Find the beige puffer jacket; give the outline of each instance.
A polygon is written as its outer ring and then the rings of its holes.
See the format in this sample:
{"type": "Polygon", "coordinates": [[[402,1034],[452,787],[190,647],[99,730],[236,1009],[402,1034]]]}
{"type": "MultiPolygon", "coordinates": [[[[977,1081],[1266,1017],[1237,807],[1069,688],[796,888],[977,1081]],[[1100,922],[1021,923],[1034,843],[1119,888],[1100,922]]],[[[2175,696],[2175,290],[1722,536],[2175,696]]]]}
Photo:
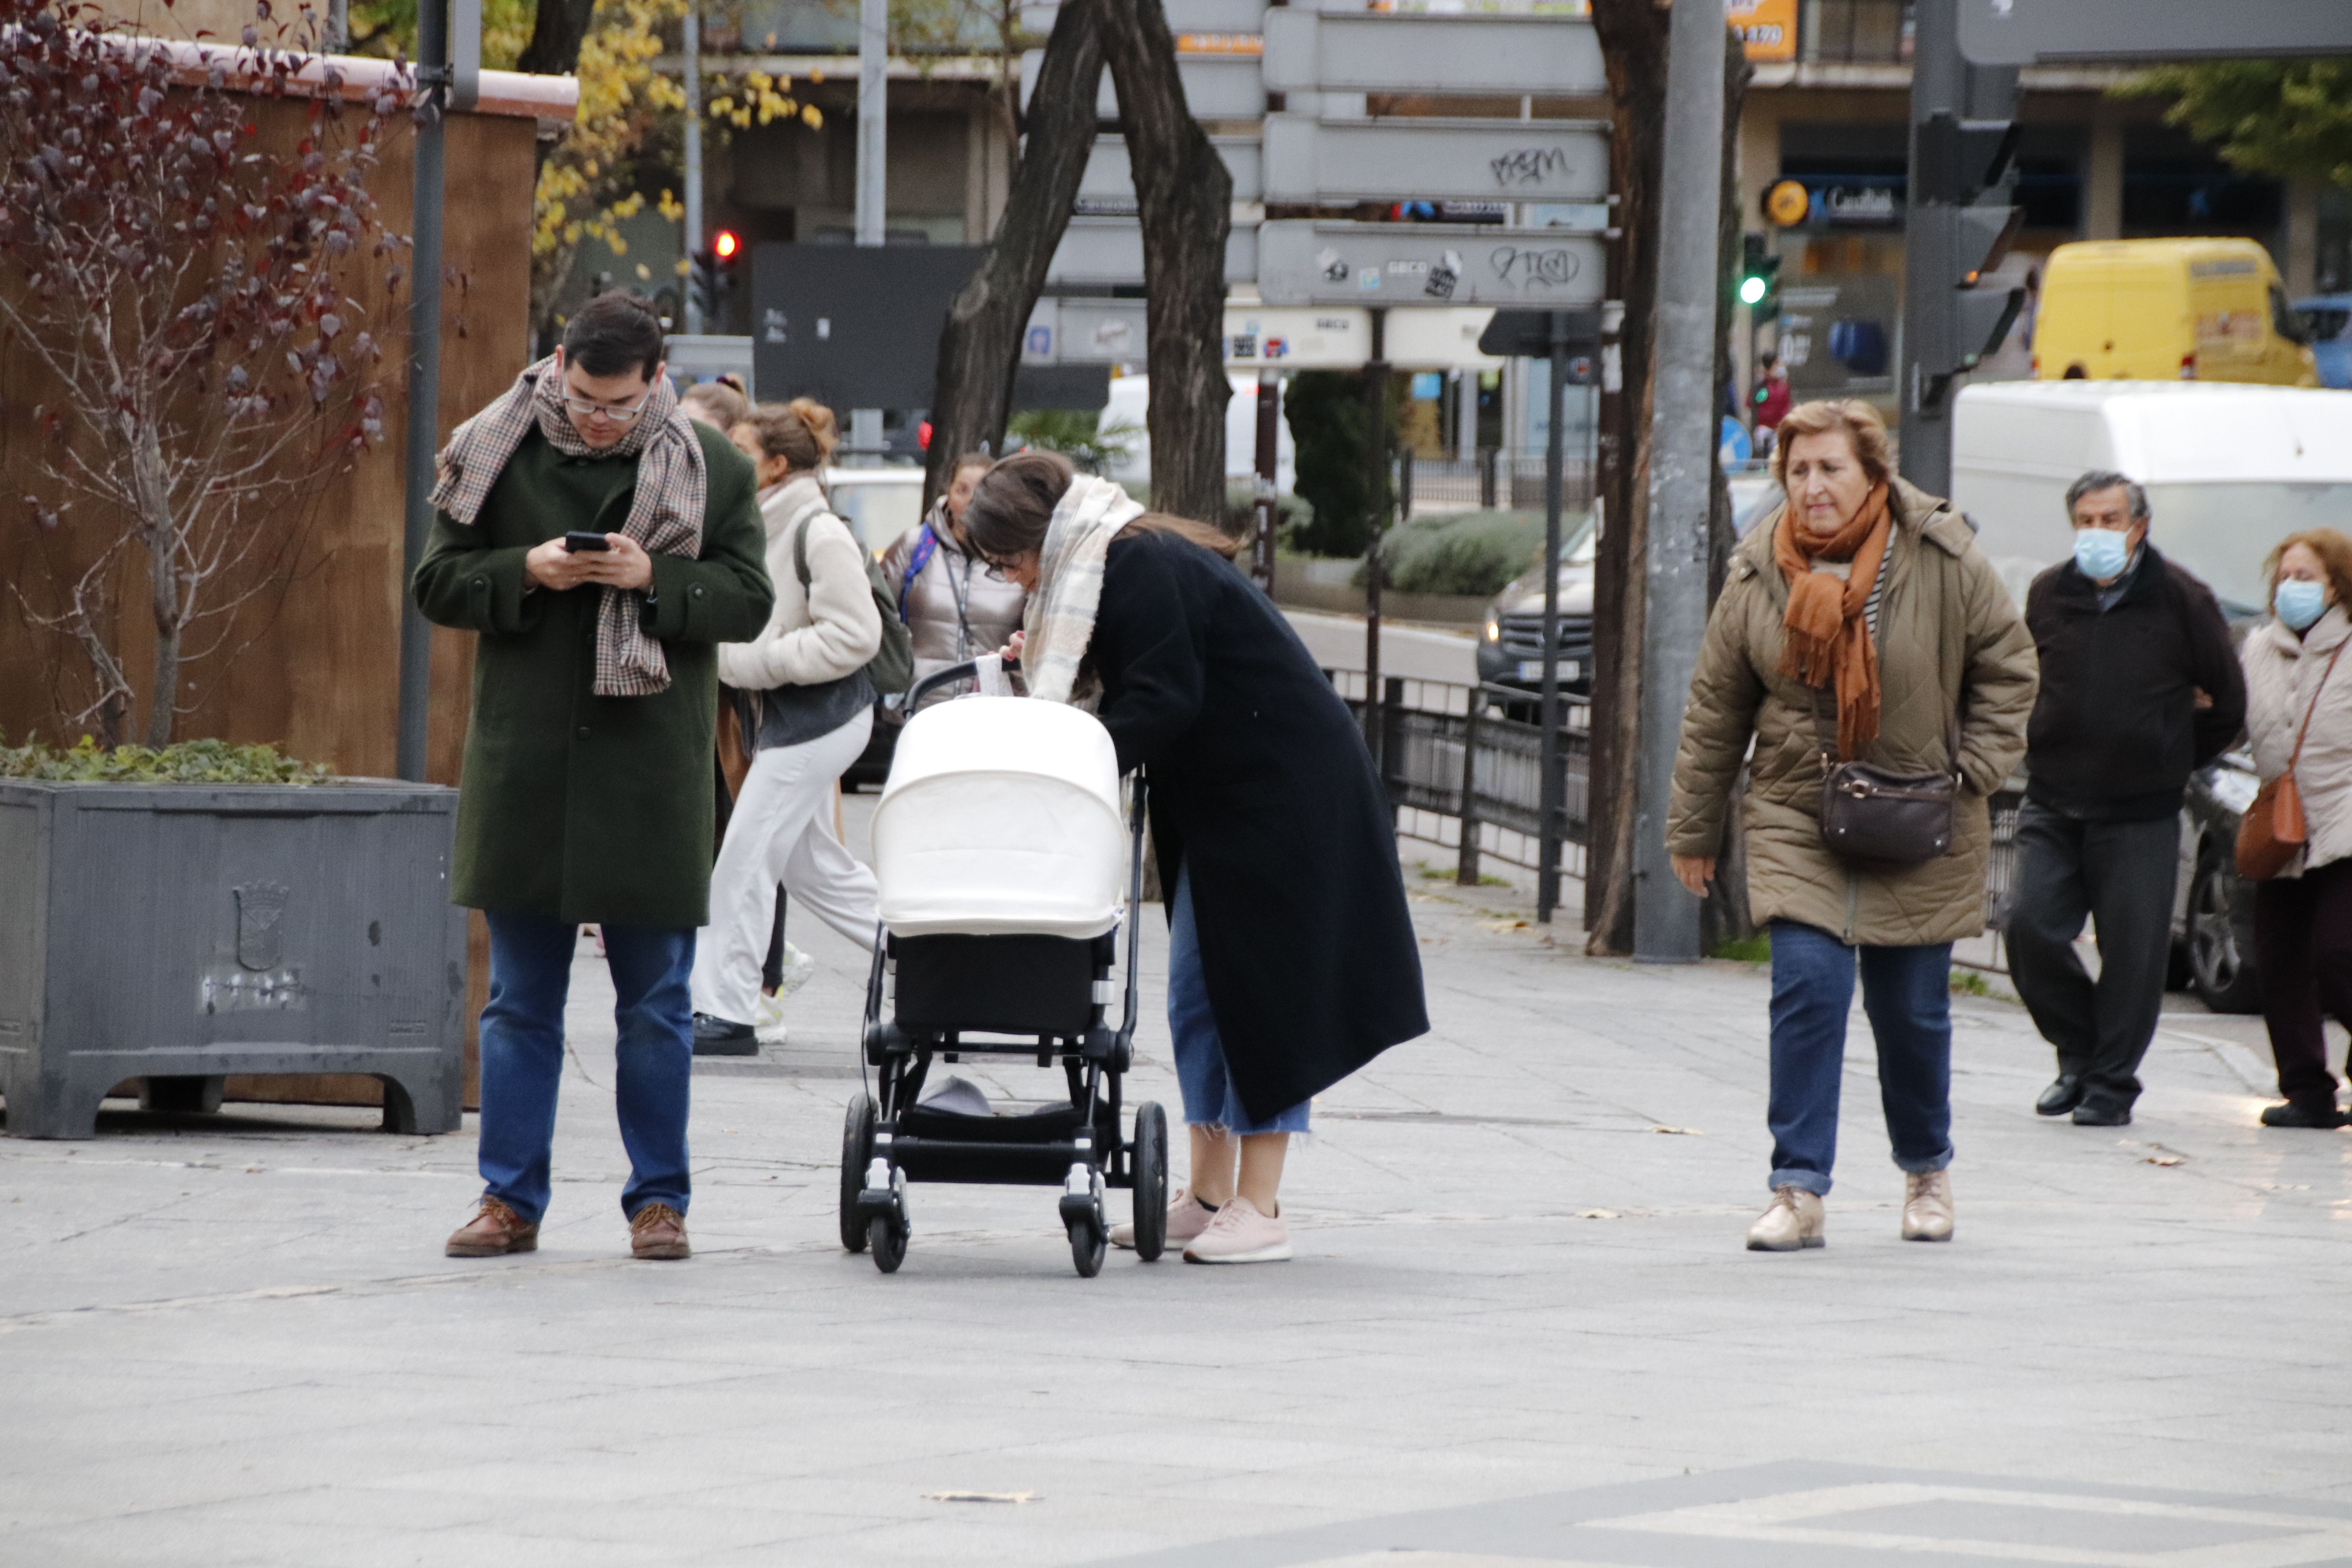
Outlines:
{"type": "Polygon", "coordinates": [[[2286,772],[2306,711],[2312,715],[2295,774],[2307,829],[2306,847],[2289,876],[2352,856],[2352,648],[2347,648],[2321,685],[2330,659],[2352,635],[2352,623],[2342,605],[2334,605],[2299,638],[2273,619],[2247,635],[2240,652],[2248,688],[2247,723],[2259,777],[2266,783],[2286,772]]]}
{"type": "Polygon", "coordinates": [[[2039,677],[2035,649],[2018,611],[1962,518],[1945,502],[1897,479],[1890,501],[1897,521],[1887,561],[1876,637],[1882,698],[1880,736],[1866,761],[1897,773],[1922,775],[1948,766],[1947,716],[1961,705],[1959,768],[1965,782],[1953,847],[1944,858],[1891,871],[1855,867],[1832,854],[1820,839],[1817,808],[1824,770],[1811,688],[1779,671],[1788,590],[1771,554],[1777,510],[1754,527],[1735,551],[1727,584],[1711,616],[1684,718],[1665,837],[1673,854],[1719,857],[1731,789],[1754,742],[1744,820],[1751,910],[1759,923],[1780,918],[1815,926],[1853,945],[1922,945],[1960,941],[1982,932],[1990,832],[1986,796],[2000,788],[2021,756],[2039,677]]]}

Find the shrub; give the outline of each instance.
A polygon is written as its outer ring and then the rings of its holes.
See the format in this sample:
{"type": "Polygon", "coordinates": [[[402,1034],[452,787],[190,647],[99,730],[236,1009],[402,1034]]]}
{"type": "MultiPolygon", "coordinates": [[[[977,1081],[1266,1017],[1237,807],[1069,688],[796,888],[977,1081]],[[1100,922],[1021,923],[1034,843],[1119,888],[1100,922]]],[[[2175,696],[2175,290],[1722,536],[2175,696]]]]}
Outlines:
{"type": "MultiPolygon", "coordinates": [[[[1362,555],[1370,542],[1374,504],[1385,510],[1390,497],[1372,498],[1367,440],[1370,419],[1362,379],[1353,373],[1307,371],[1293,376],[1285,390],[1286,415],[1296,443],[1296,491],[1311,507],[1312,518],[1294,531],[1292,546],[1308,554],[1341,558],[1362,555]]],[[[1394,408],[1389,416],[1392,439],[1394,408]]]]}
{"type": "Polygon", "coordinates": [[[1392,530],[1383,538],[1381,554],[1386,587],[1402,592],[1486,597],[1496,594],[1537,565],[1543,544],[1544,522],[1539,513],[1496,510],[1426,516],[1392,530]]]}
{"type": "Polygon", "coordinates": [[[234,745],[212,739],[178,742],[158,749],[130,744],[105,750],[87,734],[72,748],[53,748],[36,741],[14,749],[0,745],[0,776],[61,782],[114,782],[145,784],[316,784],[330,782],[324,767],[290,759],[268,744],[234,745]]]}
{"type": "MultiPolygon", "coordinates": [[[[1255,527],[1255,492],[1254,480],[1228,479],[1223,526],[1228,533],[1239,537],[1250,537],[1255,527]]],[[[1297,533],[1311,524],[1316,514],[1311,505],[1295,494],[1277,494],[1276,535],[1278,545],[1294,549],[1297,533]]]]}

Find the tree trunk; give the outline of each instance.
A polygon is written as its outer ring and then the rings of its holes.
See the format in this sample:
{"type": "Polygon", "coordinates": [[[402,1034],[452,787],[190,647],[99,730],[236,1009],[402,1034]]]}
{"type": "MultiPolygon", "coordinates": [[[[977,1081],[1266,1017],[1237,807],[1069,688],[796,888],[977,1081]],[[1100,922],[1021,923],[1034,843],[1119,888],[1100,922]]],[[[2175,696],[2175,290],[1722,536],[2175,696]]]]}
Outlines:
{"type": "Polygon", "coordinates": [[[550,75],[574,75],[582,45],[593,18],[596,0],[537,0],[531,38],[519,57],[514,69],[521,72],[550,75]]]}
{"type": "Polygon", "coordinates": [[[1232,181],[1220,157],[1189,110],[1161,0],[1120,0],[1105,7],[1102,28],[1104,56],[1118,88],[1123,129],[1138,193],[1144,255],[1150,391],[1148,419],[1155,509],[1221,526],[1225,502],[1224,411],[1231,391],[1223,358],[1223,270],[1231,216],[1232,181]]]}
{"type": "Polygon", "coordinates": [[[1612,102],[1612,175],[1619,201],[1612,283],[1623,309],[1618,345],[1619,391],[1604,394],[1596,495],[1604,526],[1597,546],[1585,919],[1588,951],[1599,954],[1627,954],[1633,945],[1633,839],[1639,739],[1649,429],[1657,262],[1657,217],[1667,65],[1668,11],[1652,0],[1592,0],[1591,16],[1604,55],[1612,102]]]}
{"type": "Polygon", "coordinates": [[[1012,177],[1004,207],[985,258],[950,307],[940,341],[924,505],[926,510],[952,478],[949,467],[959,455],[986,443],[1001,451],[1025,328],[1073,207],[1096,134],[1095,106],[1103,63],[1100,16],[1106,0],[1066,0],[1059,8],[1044,56],[1026,124],[1026,144],[1012,177]]]}

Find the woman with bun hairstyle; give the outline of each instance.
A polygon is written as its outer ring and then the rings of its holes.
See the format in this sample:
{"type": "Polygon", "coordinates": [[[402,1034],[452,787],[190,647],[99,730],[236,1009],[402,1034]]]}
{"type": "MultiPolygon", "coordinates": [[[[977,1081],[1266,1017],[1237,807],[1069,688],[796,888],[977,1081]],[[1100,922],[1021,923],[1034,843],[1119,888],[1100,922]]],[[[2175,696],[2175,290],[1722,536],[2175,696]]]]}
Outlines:
{"type": "MultiPolygon", "coordinates": [[[[1389,802],[1354,720],[1285,619],[1232,563],[1234,544],[1208,524],[1144,511],[1118,484],[1076,473],[1059,455],[1028,450],[998,461],[976,487],[962,516],[973,551],[1030,595],[1014,651],[1033,699],[1095,704],[1125,770],[1148,768],[1152,831],[1171,928],[1168,1014],[1191,1145],[1190,1181],[1171,1197],[1167,1236],[1192,1263],[1249,1263],[1289,1258],[1292,1246],[1277,1194],[1289,1134],[1307,1131],[1309,1100],[1392,1046],[1428,1029],[1416,939],[1408,916],[1389,802]]],[[[1133,1245],[1129,1225],[1113,1229],[1114,1244],[1133,1245]]]]}

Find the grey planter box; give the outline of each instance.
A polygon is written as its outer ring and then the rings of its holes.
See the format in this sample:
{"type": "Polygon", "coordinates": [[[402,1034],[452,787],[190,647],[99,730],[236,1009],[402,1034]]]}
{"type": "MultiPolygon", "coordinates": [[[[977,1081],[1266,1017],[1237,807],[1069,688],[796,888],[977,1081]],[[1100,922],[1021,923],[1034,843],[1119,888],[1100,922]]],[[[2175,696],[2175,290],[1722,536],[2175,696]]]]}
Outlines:
{"type": "Polygon", "coordinates": [[[446,1132],[459,1127],[467,936],[464,911],[447,903],[456,791],[377,780],[317,786],[143,785],[0,780],[0,1083],[12,1137],[90,1138],[100,1100],[123,1079],[145,1079],[156,1104],[216,1105],[219,1078],[229,1074],[351,1073],[376,1076],[385,1086],[385,1127],[403,1132],[446,1132]]]}

